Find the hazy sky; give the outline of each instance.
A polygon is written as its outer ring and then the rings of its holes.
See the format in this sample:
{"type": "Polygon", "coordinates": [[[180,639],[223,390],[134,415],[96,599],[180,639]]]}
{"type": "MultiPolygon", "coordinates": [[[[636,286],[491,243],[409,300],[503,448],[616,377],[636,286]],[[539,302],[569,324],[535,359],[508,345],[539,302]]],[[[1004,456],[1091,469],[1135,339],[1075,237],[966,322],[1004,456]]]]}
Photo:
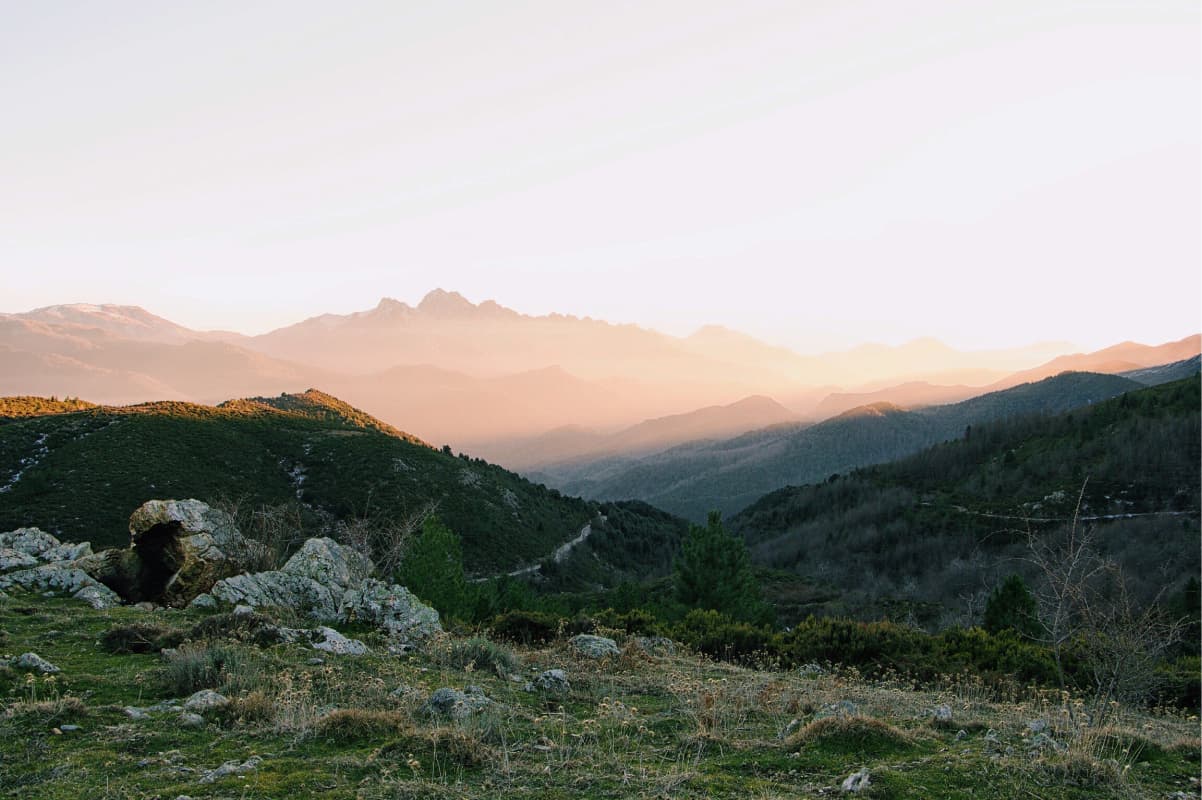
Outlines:
{"type": "Polygon", "coordinates": [[[1197,0],[1105,2],[1042,0],[682,2],[77,3],[0,1],[0,312],[64,302],[131,302],[188,325],[258,332],[317,313],[371,308],[383,294],[412,302],[437,285],[534,313],[556,311],[643,324],[679,334],[713,321],[806,350],[864,340],[897,342],[928,334],[965,347],[1057,339],[1098,347],[1126,337],[1156,343],[1202,328],[1202,24],[1197,0]]]}

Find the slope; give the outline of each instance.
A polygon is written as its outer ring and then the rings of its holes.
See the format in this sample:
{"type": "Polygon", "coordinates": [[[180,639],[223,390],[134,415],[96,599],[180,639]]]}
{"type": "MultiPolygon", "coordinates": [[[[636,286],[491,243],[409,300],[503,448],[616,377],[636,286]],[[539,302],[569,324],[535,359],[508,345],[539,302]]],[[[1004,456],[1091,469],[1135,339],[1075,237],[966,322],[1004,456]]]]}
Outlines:
{"type": "Polygon", "coordinates": [[[768,492],[785,485],[808,483],[851,468],[893,460],[940,441],[961,435],[967,426],[1009,416],[1037,413],[1055,413],[1115,396],[1141,385],[1125,378],[1087,373],[1067,373],[1035,383],[1022,385],[950,405],[906,411],[885,402],[860,408],[810,427],[786,424],[717,442],[692,443],[639,459],[610,459],[549,469],[535,473],[539,479],[570,493],[602,499],[635,498],[698,521],[712,508],[731,514],[768,492]]]}
{"type": "Polygon", "coordinates": [[[758,561],[829,585],[844,604],[880,612],[884,601],[895,598],[939,604],[943,612],[970,615],[954,621],[971,624],[973,611],[980,612],[983,591],[1009,573],[1023,571],[1026,534],[1056,529],[1072,518],[1083,485],[1082,522],[1096,531],[1108,555],[1123,565],[1141,599],[1153,598],[1161,589],[1174,591],[1199,570],[1199,381],[1197,377],[1136,391],[1084,408],[1053,416],[1025,416],[974,426],[967,435],[892,463],[862,469],[818,483],[781,489],[766,495],[729,520],[729,527],[748,540],[758,561]]]}
{"type": "Polygon", "coordinates": [[[597,512],[595,504],[564,496],[483,461],[436,450],[330,396],[313,390],[303,394],[233,401],[214,407],[178,402],[161,402],[125,407],[86,407],[74,411],[69,404],[26,398],[0,398],[0,531],[33,524],[66,538],[106,546],[126,543],[128,514],[148,498],[193,497],[212,502],[232,497],[250,505],[284,503],[298,498],[322,519],[331,521],[365,516],[399,518],[435,502],[439,516],[462,537],[468,569],[493,572],[540,559],[574,536],[597,512]]]}

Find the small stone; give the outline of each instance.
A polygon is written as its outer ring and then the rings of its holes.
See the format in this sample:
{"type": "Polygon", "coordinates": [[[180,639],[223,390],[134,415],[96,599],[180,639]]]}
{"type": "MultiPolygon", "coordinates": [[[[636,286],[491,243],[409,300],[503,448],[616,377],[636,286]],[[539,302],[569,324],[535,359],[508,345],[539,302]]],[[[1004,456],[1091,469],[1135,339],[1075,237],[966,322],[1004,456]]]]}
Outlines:
{"type": "Polygon", "coordinates": [[[237,604],[233,610],[232,614],[237,617],[248,616],[254,615],[254,610],[251,606],[243,604],[237,604]]]}
{"type": "Polygon", "coordinates": [[[308,665],[315,666],[323,665],[326,661],[322,658],[318,657],[312,657],[314,658],[309,658],[306,662],[308,665]]]}
{"type": "Polygon", "coordinates": [[[551,669],[543,672],[534,678],[532,682],[532,688],[545,692],[554,693],[565,693],[571,690],[571,686],[565,671],[561,669],[551,669]]]}
{"type": "Polygon", "coordinates": [[[60,668],[42,658],[35,653],[31,652],[26,652],[11,662],[11,666],[17,669],[39,672],[43,674],[53,674],[61,672],[60,668]]]}
{"type": "Polygon", "coordinates": [[[469,686],[465,693],[449,687],[444,687],[435,691],[421,708],[428,716],[447,717],[457,720],[464,719],[492,704],[491,700],[487,698],[479,687],[469,686]]]}
{"type": "Polygon", "coordinates": [[[201,715],[190,712],[182,712],[179,717],[179,723],[182,727],[189,728],[195,728],[202,727],[205,721],[201,715]]]}
{"type": "Polygon", "coordinates": [[[75,732],[81,729],[79,725],[69,724],[65,724],[60,726],[61,732],[75,732]]]}
{"type": "Polygon", "coordinates": [[[145,709],[130,706],[123,709],[123,713],[132,720],[138,721],[148,719],[149,715],[145,709]]]}
{"type": "Polygon", "coordinates": [[[779,732],[777,738],[782,740],[786,739],[795,733],[801,728],[802,724],[800,719],[794,718],[779,732]]]}
{"type": "Polygon", "coordinates": [[[193,694],[184,702],[183,707],[186,711],[196,712],[208,710],[226,705],[230,701],[226,697],[211,689],[203,689],[193,694]]]}
{"type": "Polygon", "coordinates": [[[934,721],[938,723],[950,723],[952,720],[952,710],[950,705],[944,704],[935,708],[932,713],[934,721]]]}
{"type": "Polygon", "coordinates": [[[98,610],[111,608],[121,605],[121,598],[110,589],[102,584],[90,586],[84,586],[74,593],[71,597],[85,602],[93,608],[98,610]]]}
{"type": "Polygon", "coordinates": [[[205,593],[199,595],[193,599],[189,605],[190,608],[207,609],[213,609],[217,607],[218,603],[216,599],[210,594],[205,593]]]}
{"type": "Polygon", "coordinates": [[[870,773],[865,767],[848,776],[842,783],[841,787],[844,792],[855,793],[861,792],[869,788],[871,784],[870,773]]]}
{"type": "Polygon", "coordinates": [[[329,627],[321,626],[316,629],[317,634],[323,637],[321,641],[313,641],[312,646],[316,649],[339,655],[363,655],[369,652],[369,648],[361,641],[347,638],[337,631],[329,627]]]}
{"type": "Polygon", "coordinates": [[[576,653],[590,658],[599,659],[607,657],[617,657],[620,653],[615,640],[604,637],[586,634],[580,634],[569,639],[569,644],[576,653]]]}
{"type": "Polygon", "coordinates": [[[237,760],[231,760],[212,770],[205,771],[199,779],[199,783],[206,784],[211,784],[222,778],[234,775],[242,775],[256,770],[262,759],[257,756],[253,756],[240,764],[237,760]]]}
{"type": "Polygon", "coordinates": [[[955,741],[959,742],[967,738],[968,734],[966,730],[960,729],[955,736],[955,741]]]}

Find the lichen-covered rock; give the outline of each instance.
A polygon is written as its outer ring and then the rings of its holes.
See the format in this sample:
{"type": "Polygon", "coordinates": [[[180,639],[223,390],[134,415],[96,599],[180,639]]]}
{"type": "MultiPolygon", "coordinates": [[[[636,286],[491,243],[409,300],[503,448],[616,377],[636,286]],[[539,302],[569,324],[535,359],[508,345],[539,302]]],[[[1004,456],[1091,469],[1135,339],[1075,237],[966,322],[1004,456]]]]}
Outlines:
{"type": "Polygon", "coordinates": [[[621,653],[614,640],[604,637],[586,634],[580,634],[569,639],[569,646],[579,654],[589,658],[599,659],[606,657],[616,657],[621,653]]]}
{"type": "Polygon", "coordinates": [[[468,686],[465,691],[445,687],[437,689],[421,707],[422,712],[428,716],[460,720],[465,719],[492,705],[493,701],[484,694],[483,690],[476,686],[468,686]]]}
{"type": "Polygon", "coordinates": [[[44,553],[60,546],[60,541],[54,536],[35,527],[24,527],[0,534],[0,548],[9,548],[45,561],[39,557],[44,553]]]}
{"type": "Polygon", "coordinates": [[[531,688],[550,693],[567,693],[571,687],[566,671],[559,669],[551,669],[543,672],[534,678],[531,684],[531,688]]]}
{"type": "Polygon", "coordinates": [[[677,651],[675,644],[671,639],[661,636],[637,636],[632,639],[634,644],[639,650],[652,657],[669,656],[675,656],[677,651]]]}
{"type": "Polygon", "coordinates": [[[0,547],[0,572],[4,572],[16,569],[27,568],[36,566],[40,563],[37,558],[22,551],[7,547],[0,547]]]}
{"type": "MultiPolygon", "coordinates": [[[[274,606],[298,609],[319,620],[332,621],[339,617],[335,596],[329,589],[311,578],[279,571],[268,571],[258,573],[236,575],[217,581],[211,588],[208,594],[213,599],[233,604],[244,604],[253,608],[274,606]]],[[[197,607],[203,607],[203,603],[197,603],[197,607]]]]}
{"type": "Polygon", "coordinates": [[[38,556],[40,560],[47,563],[66,562],[74,561],[93,554],[90,542],[82,542],[78,543],[63,543],[47,550],[38,556]]]}
{"type": "Polygon", "coordinates": [[[107,587],[101,584],[97,584],[83,587],[76,592],[71,597],[85,602],[95,609],[106,609],[121,605],[121,599],[117,594],[107,587]]]}
{"type": "Polygon", "coordinates": [[[226,705],[230,702],[226,697],[211,689],[203,689],[189,696],[183,703],[183,710],[190,712],[200,712],[215,709],[226,705]]]}
{"type": "Polygon", "coordinates": [[[871,786],[870,774],[868,770],[863,768],[848,776],[842,783],[841,787],[844,792],[855,793],[859,793],[865,791],[871,786]]]}
{"type": "Polygon", "coordinates": [[[309,578],[325,586],[337,595],[360,585],[374,569],[372,562],[363,554],[351,548],[339,544],[331,539],[322,537],[307,539],[302,546],[285,564],[280,571],[291,574],[309,578]]]}
{"type": "Polygon", "coordinates": [[[37,567],[28,568],[6,573],[0,576],[0,589],[19,587],[29,591],[73,594],[86,587],[97,585],[97,581],[81,570],[71,565],[48,564],[37,567]]]}
{"type": "Polygon", "coordinates": [[[60,668],[36,654],[32,652],[26,652],[15,659],[11,662],[10,666],[16,669],[38,672],[44,674],[53,674],[61,672],[60,668]]]}
{"type": "Polygon", "coordinates": [[[263,557],[263,546],[242,536],[231,516],[198,500],[151,500],[139,507],[130,517],[131,548],[138,556],[140,564],[136,600],[148,599],[167,605],[184,606],[198,595],[207,591],[220,579],[237,574],[263,557]]]}
{"type": "Polygon", "coordinates": [[[222,778],[236,775],[240,776],[256,770],[262,760],[260,756],[254,756],[241,763],[236,760],[231,760],[212,770],[205,770],[197,782],[203,784],[211,784],[222,778]]]}
{"type": "Polygon", "coordinates": [[[332,628],[321,626],[314,631],[314,640],[311,644],[316,649],[339,655],[363,655],[369,652],[367,645],[360,641],[346,637],[332,628]]]}
{"type": "Polygon", "coordinates": [[[342,621],[355,621],[369,623],[383,630],[395,641],[401,643],[410,643],[424,640],[442,631],[438,611],[420,602],[407,588],[396,585],[388,585],[378,580],[367,579],[356,589],[348,590],[343,596],[339,616],[342,621]]]}

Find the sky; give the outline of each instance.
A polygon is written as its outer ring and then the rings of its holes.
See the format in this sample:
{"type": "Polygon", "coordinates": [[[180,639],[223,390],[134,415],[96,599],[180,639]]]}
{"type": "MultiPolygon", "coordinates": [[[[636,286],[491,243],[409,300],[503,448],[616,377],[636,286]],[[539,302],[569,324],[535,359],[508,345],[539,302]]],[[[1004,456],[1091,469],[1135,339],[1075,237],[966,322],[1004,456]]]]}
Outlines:
{"type": "Polygon", "coordinates": [[[933,336],[960,347],[999,347],[1052,339],[1098,348],[1127,338],[1156,344],[1202,329],[1202,12],[1196,0],[1123,2],[996,0],[717,2],[323,2],[89,3],[0,1],[0,313],[71,302],[136,304],[188,326],[258,333],[320,313],[370,309],[383,295],[414,303],[436,286],[534,314],[557,312],[639,324],[679,335],[714,322],[804,351],[933,336]]]}

